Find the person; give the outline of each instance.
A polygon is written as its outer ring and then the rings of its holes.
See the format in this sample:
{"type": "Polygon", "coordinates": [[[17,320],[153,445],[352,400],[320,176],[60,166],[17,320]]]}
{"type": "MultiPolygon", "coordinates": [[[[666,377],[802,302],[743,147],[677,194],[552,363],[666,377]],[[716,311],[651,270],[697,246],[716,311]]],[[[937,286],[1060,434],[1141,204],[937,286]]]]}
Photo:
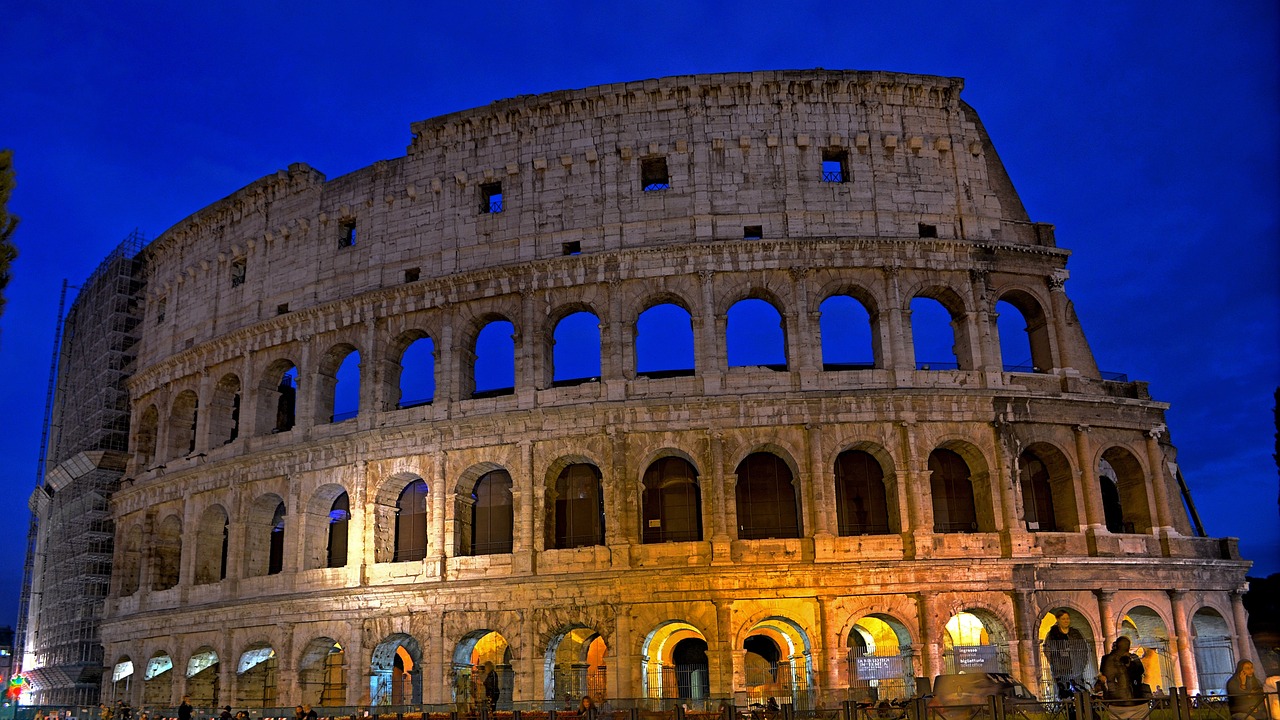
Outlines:
{"type": "Polygon", "coordinates": [[[1254,664],[1248,660],[1239,660],[1235,671],[1227,682],[1225,688],[1228,704],[1228,709],[1232,720],[1256,720],[1263,716],[1263,692],[1261,683],[1254,673],[1254,664]]]}
{"type": "Polygon", "coordinates": [[[469,679],[469,695],[468,712],[479,712],[483,701],[484,683],[485,672],[482,666],[478,664],[472,666],[471,673],[469,679]]]}
{"type": "Polygon", "coordinates": [[[1056,624],[1049,629],[1042,643],[1060,699],[1070,699],[1078,689],[1084,687],[1084,676],[1089,654],[1088,645],[1079,631],[1071,626],[1071,619],[1067,611],[1058,613],[1056,624]]]}
{"type": "Polygon", "coordinates": [[[1145,694],[1142,690],[1144,669],[1140,658],[1130,652],[1130,641],[1128,637],[1120,636],[1114,642],[1110,652],[1101,658],[1099,678],[1103,687],[1103,700],[1116,701],[1118,705],[1132,705],[1145,704],[1145,694]]]}
{"type": "Polygon", "coordinates": [[[318,720],[318,715],[314,709],[308,703],[303,705],[304,716],[305,720],[318,720]]]}
{"type": "Polygon", "coordinates": [[[178,720],[192,720],[193,712],[193,707],[191,706],[189,696],[184,695],[178,709],[178,720]]]}
{"type": "Polygon", "coordinates": [[[233,720],[233,716],[231,710],[231,706],[227,705],[220,714],[220,720],[233,720]]]}
{"type": "Polygon", "coordinates": [[[581,699],[577,712],[580,718],[587,720],[596,720],[597,714],[597,709],[593,700],[590,695],[584,695],[581,699]]]}
{"type": "Polygon", "coordinates": [[[486,706],[491,713],[495,710],[500,698],[499,680],[493,661],[487,661],[484,665],[485,675],[483,683],[485,694],[486,706]]]}
{"type": "Polygon", "coordinates": [[[305,720],[306,716],[302,705],[297,705],[295,708],[295,720],[305,720]]]}
{"type": "Polygon", "coordinates": [[[110,707],[105,704],[100,704],[100,720],[113,720],[114,714],[110,707]]]}

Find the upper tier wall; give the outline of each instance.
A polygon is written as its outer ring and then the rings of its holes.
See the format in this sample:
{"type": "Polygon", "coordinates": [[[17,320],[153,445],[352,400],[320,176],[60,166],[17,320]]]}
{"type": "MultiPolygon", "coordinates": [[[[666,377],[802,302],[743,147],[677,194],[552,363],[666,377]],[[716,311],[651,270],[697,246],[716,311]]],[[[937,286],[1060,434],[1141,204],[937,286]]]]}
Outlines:
{"type": "Polygon", "coordinates": [[[959,99],[960,79],[874,72],[803,71],[677,77],[523,97],[416,123],[407,156],[381,162],[331,181],[302,163],[262,179],[176,224],[147,248],[147,329],[139,351],[140,370],[190,346],[276,315],[399,283],[564,255],[576,242],[583,253],[668,244],[743,239],[745,228],[758,228],[763,238],[914,237],[933,231],[942,239],[1016,245],[1053,245],[1051,227],[1031,224],[976,114],[959,99]],[[644,191],[641,165],[655,157],[665,160],[669,189],[644,191]],[[842,160],[840,181],[823,178],[823,157],[842,160]],[[501,212],[483,212],[482,201],[500,183],[501,212]],[[354,223],[354,246],[342,243],[354,223]]]}

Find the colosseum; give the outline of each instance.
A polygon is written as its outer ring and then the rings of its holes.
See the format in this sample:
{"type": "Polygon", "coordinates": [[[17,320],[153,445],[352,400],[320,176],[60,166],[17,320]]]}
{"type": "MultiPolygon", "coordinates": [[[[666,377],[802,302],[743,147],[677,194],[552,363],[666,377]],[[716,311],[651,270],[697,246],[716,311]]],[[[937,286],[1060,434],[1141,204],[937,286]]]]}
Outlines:
{"type": "Polygon", "coordinates": [[[1204,537],[1179,470],[1164,413],[1143,382],[1099,371],[1065,290],[1069,252],[1056,245],[1053,225],[1032,222],[958,78],[820,70],[673,77],[509,99],[412,124],[407,153],[331,180],[303,163],[266,176],[171,227],[137,255],[140,320],[128,382],[129,439],[109,506],[116,533],[102,626],[102,695],[149,707],[195,706],[474,706],[493,672],[499,708],[556,708],[587,693],[616,705],[777,701],[799,708],[912,695],[935,675],[969,669],[1008,672],[1050,697],[1056,672],[1042,641],[1063,612],[1093,655],[1080,674],[1092,678],[1098,656],[1121,634],[1139,648],[1153,688],[1220,689],[1236,659],[1253,656],[1242,601],[1247,567],[1232,539],[1204,537]]]}

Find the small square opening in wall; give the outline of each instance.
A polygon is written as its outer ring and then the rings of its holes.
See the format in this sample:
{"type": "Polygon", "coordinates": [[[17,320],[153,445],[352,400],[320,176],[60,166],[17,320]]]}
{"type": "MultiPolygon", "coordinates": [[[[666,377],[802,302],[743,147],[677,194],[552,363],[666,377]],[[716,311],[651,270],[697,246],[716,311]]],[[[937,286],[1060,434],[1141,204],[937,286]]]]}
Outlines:
{"type": "Polygon", "coordinates": [[[405,269],[403,275],[405,283],[410,283],[418,281],[420,278],[420,269],[418,268],[405,269]]]}
{"type": "Polygon", "coordinates": [[[277,306],[277,315],[281,315],[289,313],[289,303],[282,303],[277,306]]]}
{"type": "Polygon", "coordinates": [[[843,183],[848,181],[848,152],[843,149],[825,149],[822,153],[822,181],[829,183],[843,183]]]}
{"type": "Polygon", "coordinates": [[[562,254],[566,256],[581,254],[581,241],[571,241],[569,242],[562,243],[562,254]]]}
{"type": "Polygon", "coordinates": [[[357,242],[357,231],[355,219],[348,219],[342,221],[339,226],[340,230],[339,242],[339,246],[344,248],[355,246],[357,242]]]}
{"type": "Polygon", "coordinates": [[[759,240],[763,238],[762,226],[758,225],[754,225],[752,226],[744,226],[743,231],[743,240],[759,240]]]}
{"type": "Polygon", "coordinates": [[[498,213],[503,212],[503,194],[501,182],[493,182],[491,183],[485,183],[480,186],[481,199],[480,206],[480,212],[485,214],[498,213]]]}
{"type": "Polygon", "coordinates": [[[231,273],[231,287],[238,287],[244,285],[247,267],[247,262],[245,258],[239,258],[232,261],[230,269],[231,273]]]}
{"type": "Polygon", "coordinates": [[[665,157],[644,158],[641,162],[641,173],[642,189],[646,192],[666,190],[670,188],[670,181],[665,157]]]}
{"type": "Polygon", "coordinates": [[[938,238],[937,226],[932,224],[918,223],[918,233],[920,238],[938,238]]]}

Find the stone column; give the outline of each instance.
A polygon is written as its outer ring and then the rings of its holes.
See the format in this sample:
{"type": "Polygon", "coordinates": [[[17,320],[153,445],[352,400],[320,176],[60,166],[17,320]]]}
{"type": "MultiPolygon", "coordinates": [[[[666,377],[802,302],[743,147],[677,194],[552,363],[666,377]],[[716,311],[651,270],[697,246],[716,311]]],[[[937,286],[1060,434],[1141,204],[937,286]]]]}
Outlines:
{"type": "MultiPolygon", "coordinates": [[[[544,377],[538,372],[545,364],[550,362],[550,358],[544,356],[550,349],[549,345],[540,341],[541,337],[539,315],[536,311],[534,293],[526,291],[521,294],[521,321],[514,332],[515,354],[515,394],[518,399],[518,406],[522,408],[532,407],[535,403],[536,392],[543,387],[544,377]]],[[[547,373],[546,380],[550,381],[550,373],[547,373]]]]}
{"type": "Polygon", "coordinates": [[[1117,619],[1115,618],[1112,603],[1114,592],[1106,590],[1093,591],[1097,600],[1099,615],[1103,637],[1103,653],[1108,652],[1112,644],[1116,639],[1118,635],[1117,619]]]}
{"type": "Polygon", "coordinates": [[[1047,279],[1050,292],[1053,332],[1058,352],[1055,365],[1067,375],[1078,375],[1071,344],[1067,338],[1065,325],[1069,316],[1068,307],[1068,300],[1064,290],[1064,286],[1068,276],[1066,269],[1057,271],[1047,279]]]}
{"type": "Polygon", "coordinates": [[[453,494],[447,486],[447,476],[446,471],[447,455],[446,451],[439,451],[434,458],[433,478],[429,496],[431,504],[429,539],[430,554],[427,563],[435,569],[441,579],[445,579],[450,542],[450,537],[446,530],[445,518],[447,510],[446,499],[453,494]]]}
{"type": "Polygon", "coordinates": [[[1155,508],[1152,519],[1154,527],[1152,533],[1158,537],[1177,534],[1173,527],[1169,490],[1166,478],[1166,465],[1163,452],[1159,443],[1159,438],[1163,428],[1155,427],[1146,433],[1146,448],[1155,508]]]}
{"type": "Polygon", "coordinates": [[[277,625],[277,634],[280,639],[280,645],[274,648],[276,652],[276,704],[285,706],[301,704],[303,702],[301,686],[298,676],[297,658],[294,650],[293,633],[294,623],[282,623],[277,625]]]}
{"type": "Polygon", "coordinates": [[[732,628],[731,622],[732,600],[714,600],[716,615],[716,627],[714,639],[708,639],[709,680],[711,697],[731,696],[734,690],[733,681],[737,665],[734,661],[734,649],[731,642],[732,628]]]}
{"type": "Polygon", "coordinates": [[[788,271],[792,284],[792,309],[788,312],[784,312],[786,350],[789,370],[800,372],[802,388],[816,387],[816,375],[822,368],[820,335],[817,313],[810,313],[806,279],[811,270],[807,267],[791,267],[788,271]]]}
{"type": "Polygon", "coordinates": [[[540,484],[533,477],[533,450],[531,441],[525,440],[518,444],[522,467],[518,468],[519,476],[513,476],[512,490],[515,519],[513,557],[513,568],[517,573],[534,574],[535,558],[538,547],[535,540],[535,508],[540,484]]]}
{"type": "Polygon", "coordinates": [[[364,320],[363,348],[360,352],[357,426],[362,430],[373,428],[374,415],[386,407],[383,395],[385,366],[380,361],[385,350],[385,343],[380,343],[375,318],[369,317],[364,320]]]}
{"type": "Polygon", "coordinates": [[[608,647],[606,657],[612,656],[612,662],[608,662],[607,689],[609,698],[626,698],[639,697],[641,693],[635,682],[636,676],[642,664],[642,657],[637,651],[639,646],[631,636],[630,609],[624,606],[617,606],[615,614],[615,633],[611,643],[608,647]]]}
{"type": "Polygon", "coordinates": [[[343,642],[346,679],[346,705],[369,705],[370,683],[368,675],[368,663],[362,628],[362,620],[347,621],[348,630],[343,642]]]}
{"type": "Polygon", "coordinates": [[[724,454],[722,437],[719,433],[711,432],[708,438],[710,469],[710,482],[702,489],[710,491],[704,499],[704,508],[710,507],[711,513],[712,541],[727,543],[733,538],[729,531],[727,513],[725,505],[729,494],[727,484],[729,480],[724,471],[724,454]]]}
{"type": "MultiPolygon", "coordinates": [[[[915,371],[915,359],[910,332],[910,317],[909,300],[901,298],[899,269],[895,267],[884,268],[887,306],[880,311],[882,335],[887,336],[888,343],[882,342],[882,347],[887,349],[886,356],[883,360],[885,367],[910,374],[915,371]]],[[[905,384],[900,378],[899,385],[905,384]]]]}
{"type": "Polygon", "coordinates": [[[828,537],[836,534],[838,527],[834,495],[833,472],[829,473],[825,466],[822,425],[812,423],[805,426],[808,451],[809,474],[812,484],[812,490],[810,499],[812,523],[807,527],[807,531],[816,537],[828,537]]]}
{"type": "Polygon", "coordinates": [[[1016,626],[1015,630],[1020,681],[1029,688],[1036,688],[1040,674],[1037,631],[1038,627],[1035,616],[1036,605],[1033,592],[1027,589],[1017,588],[1009,593],[1013,603],[1016,626]]]}
{"type": "Polygon", "coordinates": [[[212,410],[213,383],[207,368],[201,368],[197,390],[197,412],[193,455],[207,454],[210,448],[209,427],[213,415],[212,410]]]}
{"type": "Polygon", "coordinates": [[[1073,428],[1075,440],[1077,464],[1086,517],[1086,531],[1096,532],[1105,530],[1105,519],[1102,507],[1101,493],[1093,460],[1092,451],[1087,435],[1089,427],[1085,425],[1078,425],[1073,428]]]}
{"type": "Polygon", "coordinates": [[[1247,613],[1242,599],[1247,589],[1242,587],[1230,592],[1230,599],[1232,607],[1233,637],[1237,661],[1247,659],[1253,661],[1257,668],[1263,667],[1254,654],[1254,646],[1248,630],[1248,622],[1247,613]]]}
{"type": "Polygon", "coordinates": [[[1187,688],[1189,693],[1199,692],[1198,676],[1193,649],[1193,640],[1186,605],[1186,590],[1168,590],[1175,627],[1177,654],[1179,669],[1179,677],[1183,686],[1187,688]]]}
{"type": "Polygon", "coordinates": [[[839,650],[840,646],[839,639],[832,634],[835,630],[832,626],[831,610],[830,606],[835,597],[827,595],[821,595],[816,598],[816,615],[818,623],[816,630],[816,644],[812,652],[813,663],[818,681],[817,693],[820,700],[826,700],[828,689],[848,686],[848,678],[842,678],[839,650]]]}
{"type": "Polygon", "coordinates": [[[918,616],[918,634],[922,650],[923,675],[929,679],[943,673],[942,649],[937,637],[937,633],[934,627],[938,600],[935,592],[918,592],[916,596],[918,616]]]}
{"type": "Polygon", "coordinates": [[[701,282],[701,307],[697,317],[693,320],[695,335],[695,365],[697,372],[703,379],[703,391],[707,393],[718,392],[720,388],[721,378],[727,369],[727,359],[724,334],[725,319],[717,314],[713,283],[715,272],[711,270],[703,270],[698,272],[701,282]]]}

